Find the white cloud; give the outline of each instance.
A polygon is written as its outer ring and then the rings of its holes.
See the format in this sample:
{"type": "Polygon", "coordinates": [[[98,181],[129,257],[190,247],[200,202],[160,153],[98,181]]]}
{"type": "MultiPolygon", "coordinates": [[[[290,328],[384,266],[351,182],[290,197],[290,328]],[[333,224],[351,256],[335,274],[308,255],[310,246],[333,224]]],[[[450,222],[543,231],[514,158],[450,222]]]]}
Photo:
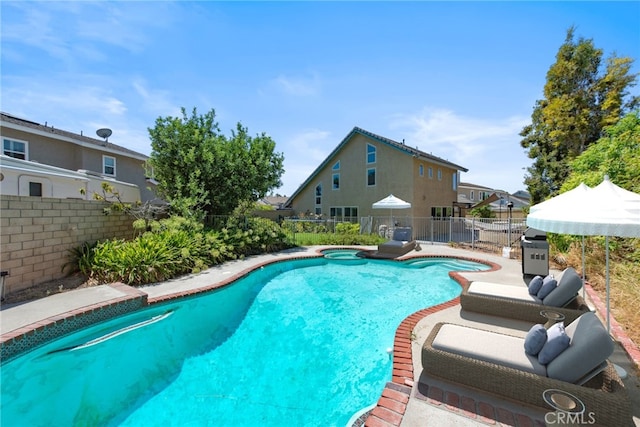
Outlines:
{"type": "Polygon", "coordinates": [[[469,173],[463,174],[462,180],[495,188],[501,188],[512,192],[524,187],[522,180],[524,173],[522,168],[528,166],[530,162],[519,143],[521,138],[518,134],[530,119],[516,116],[489,120],[484,118],[461,116],[452,111],[444,109],[425,108],[417,113],[393,116],[389,127],[403,133],[408,144],[469,169],[469,173]]]}
{"type": "Polygon", "coordinates": [[[141,98],[142,103],[138,104],[146,110],[155,115],[162,116],[180,116],[180,108],[176,106],[174,102],[172,102],[170,92],[166,90],[150,89],[146,80],[142,78],[136,77],[131,83],[136,93],[141,98]]]}
{"type": "Polygon", "coordinates": [[[444,153],[461,161],[470,160],[481,154],[490,150],[505,141],[512,141],[517,145],[518,134],[528,120],[520,117],[512,117],[495,120],[490,120],[460,116],[449,110],[426,108],[417,113],[406,115],[399,115],[393,119],[390,125],[391,129],[404,129],[408,136],[408,140],[412,141],[424,151],[434,151],[434,153],[444,153]]]}
{"type": "Polygon", "coordinates": [[[321,88],[321,83],[319,77],[315,72],[309,77],[297,77],[281,75],[272,80],[271,84],[284,93],[289,95],[301,97],[319,95],[321,88]]]}

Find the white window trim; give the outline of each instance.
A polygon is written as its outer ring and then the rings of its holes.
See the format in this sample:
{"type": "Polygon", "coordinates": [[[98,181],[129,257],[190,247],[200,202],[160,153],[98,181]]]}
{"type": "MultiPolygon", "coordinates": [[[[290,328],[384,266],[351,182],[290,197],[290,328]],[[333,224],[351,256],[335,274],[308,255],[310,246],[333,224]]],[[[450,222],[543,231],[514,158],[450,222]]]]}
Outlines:
{"type": "Polygon", "coordinates": [[[424,177],[424,167],[421,163],[419,166],[419,175],[420,177],[424,177]]]}
{"type": "Polygon", "coordinates": [[[2,154],[6,156],[4,149],[4,141],[7,140],[23,143],[25,146],[25,152],[24,150],[25,159],[23,160],[28,160],[30,159],[29,154],[29,143],[28,141],[6,136],[0,136],[0,140],[2,141],[2,154]]]}
{"type": "Polygon", "coordinates": [[[428,169],[428,177],[429,179],[433,179],[433,169],[434,168],[430,167],[428,169]]]}
{"type": "Polygon", "coordinates": [[[103,155],[102,158],[102,173],[105,175],[111,176],[115,177],[117,174],[117,162],[115,157],[111,156],[103,155]],[[106,172],[106,159],[113,159],[113,174],[111,174],[106,172]]]}
{"type": "Polygon", "coordinates": [[[442,173],[441,169],[438,169],[437,172],[437,177],[440,182],[442,179],[442,173]]]}
{"type": "Polygon", "coordinates": [[[377,163],[377,148],[375,145],[367,143],[366,147],[366,164],[373,164],[377,163]],[[374,155],[374,160],[373,162],[369,162],[369,154],[372,154],[374,155]],[[373,148],[373,152],[371,153],[369,151],[369,147],[371,147],[373,148]]]}
{"type": "Polygon", "coordinates": [[[332,175],[331,186],[334,191],[340,190],[340,173],[333,173],[332,175]],[[337,189],[334,185],[334,179],[337,175],[338,181],[338,186],[337,189]]]}

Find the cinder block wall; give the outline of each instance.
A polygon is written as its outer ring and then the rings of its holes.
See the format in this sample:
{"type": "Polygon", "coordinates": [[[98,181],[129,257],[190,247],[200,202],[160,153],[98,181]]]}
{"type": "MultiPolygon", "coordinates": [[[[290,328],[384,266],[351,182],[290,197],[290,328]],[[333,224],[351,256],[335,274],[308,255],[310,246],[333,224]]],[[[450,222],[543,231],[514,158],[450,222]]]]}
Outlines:
{"type": "Polygon", "coordinates": [[[69,250],[84,243],[116,237],[121,238],[133,238],[132,218],[126,215],[117,213],[105,216],[104,209],[109,203],[95,201],[0,195],[0,270],[10,272],[5,279],[5,295],[48,281],[63,277],[62,266],[69,261],[69,250]]]}

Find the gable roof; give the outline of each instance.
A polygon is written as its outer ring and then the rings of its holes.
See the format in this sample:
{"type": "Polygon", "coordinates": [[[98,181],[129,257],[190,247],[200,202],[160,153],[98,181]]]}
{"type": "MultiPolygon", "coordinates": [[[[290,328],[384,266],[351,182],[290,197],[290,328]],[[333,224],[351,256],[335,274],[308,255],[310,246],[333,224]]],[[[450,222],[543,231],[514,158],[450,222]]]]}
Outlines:
{"type": "Polygon", "coordinates": [[[401,151],[408,155],[413,156],[452,168],[466,173],[468,169],[431,154],[429,154],[418,149],[410,147],[403,142],[398,142],[382,136],[373,133],[358,127],[354,127],[327,157],[314,171],[298,188],[288,199],[287,204],[292,200],[312,181],[349,141],[354,135],[359,134],[401,151]]]}
{"type": "Polygon", "coordinates": [[[148,156],[109,142],[54,128],[53,126],[42,125],[36,122],[31,121],[13,116],[4,112],[0,112],[1,126],[5,127],[29,132],[43,136],[49,137],[64,141],[78,145],[102,151],[114,153],[141,160],[147,160],[148,156]],[[28,128],[29,130],[21,129],[28,128]]]}
{"type": "Polygon", "coordinates": [[[458,185],[458,187],[462,187],[476,189],[480,189],[485,190],[496,191],[492,188],[481,185],[465,182],[460,182],[458,185]]]}

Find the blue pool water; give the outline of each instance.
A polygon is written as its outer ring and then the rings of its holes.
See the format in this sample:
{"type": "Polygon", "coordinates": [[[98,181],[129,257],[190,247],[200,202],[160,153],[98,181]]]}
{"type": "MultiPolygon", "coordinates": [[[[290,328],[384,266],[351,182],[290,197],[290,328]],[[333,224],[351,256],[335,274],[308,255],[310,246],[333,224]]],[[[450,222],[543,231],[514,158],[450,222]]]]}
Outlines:
{"type": "Polygon", "coordinates": [[[270,264],[218,291],[168,304],[160,305],[92,327],[44,346],[2,365],[1,426],[201,426],[205,425],[226,426],[344,426],[355,412],[376,402],[391,374],[392,361],[387,351],[393,344],[395,331],[401,321],[415,311],[447,301],[457,296],[462,289],[447,276],[450,270],[480,270],[488,267],[475,263],[457,260],[419,259],[404,263],[366,259],[357,263],[318,258],[270,264]]]}

